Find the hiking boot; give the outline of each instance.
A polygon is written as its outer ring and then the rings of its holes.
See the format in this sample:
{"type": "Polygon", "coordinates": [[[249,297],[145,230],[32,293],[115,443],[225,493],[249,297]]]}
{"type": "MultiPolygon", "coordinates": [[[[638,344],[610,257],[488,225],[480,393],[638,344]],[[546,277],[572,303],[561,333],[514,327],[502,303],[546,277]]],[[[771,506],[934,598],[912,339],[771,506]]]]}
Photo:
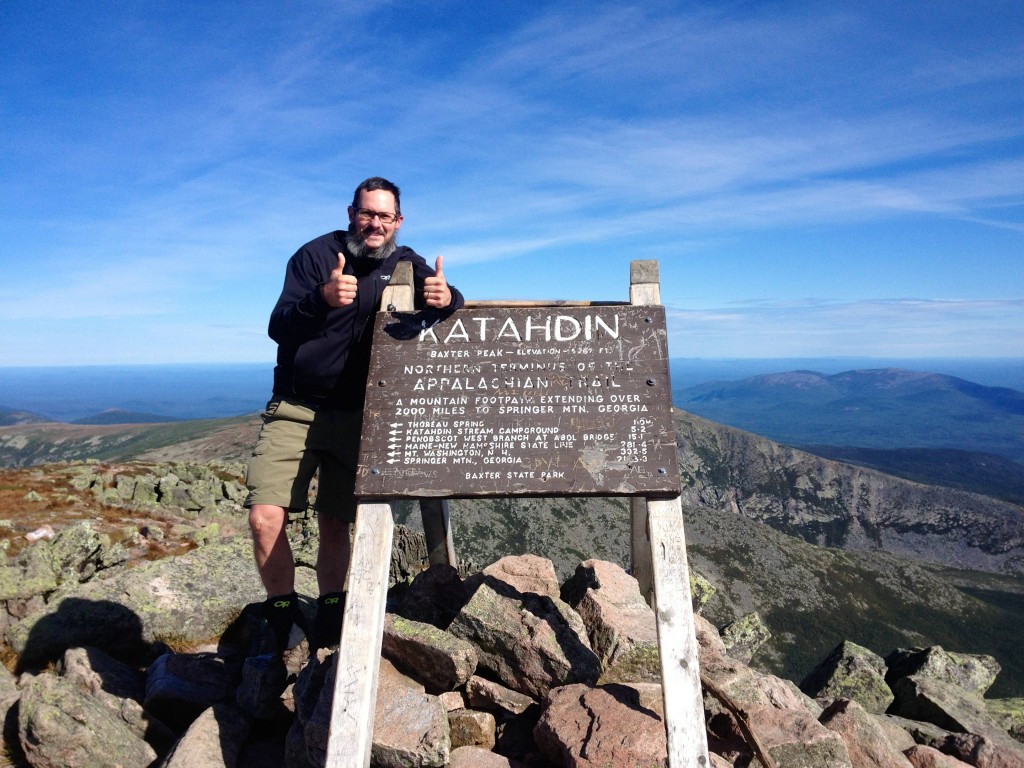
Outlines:
{"type": "Polygon", "coordinates": [[[300,609],[297,594],[293,592],[287,595],[268,597],[263,603],[263,613],[265,621],[265,633],[261,650],[265,653],[281,655],[301,642],[303,636],[308,637],[310,634],[306,620],[300,609]]]}
{"type": "Polygon", "coordinates": [[[313,629],[313,636],[311,640],[311,655],[319,648],[326,648],[339,645],[341,636],[346,596],[344,592],[332,592],[320,596],[317,601],[317,612],[313,629]]]}

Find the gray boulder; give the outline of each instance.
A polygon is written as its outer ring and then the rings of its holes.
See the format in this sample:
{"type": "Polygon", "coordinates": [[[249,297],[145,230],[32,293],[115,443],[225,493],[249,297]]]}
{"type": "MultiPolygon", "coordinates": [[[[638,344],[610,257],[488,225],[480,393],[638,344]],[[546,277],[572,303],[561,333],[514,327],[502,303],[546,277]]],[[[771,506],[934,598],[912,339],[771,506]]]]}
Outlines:
{"type": "Polygon", "coordinates": [[[81,692],[101,702],[128,726],[135,735],[147,741],[160,753],[166,751],[176,739],[176,735],[157,717],[142,706],[145,695],[145,674],[138,670],[94,648],[76,648],[67,650],[57,669],[62,678],[72,684],[81,692]]]}
{"type": "Polygon", "coordinates": [[[1024,753],[1012,746],[980,735],[967,733],[949,734],[939,747],[941,751],[977,768],[1024,768],[1024,753]]]}
{"type": "Polygon", "coordinates": [[[160,764],[160,768],[237,768],[250,768],[251,764],[238,762],[253,723],[235,706],[225,703],[221,703],[209,708],[196,718],[160,764]]]}
{"type": "Polygon", "coordinates": [[[30,546],[13,562],[0,566],[0,600],[47,595],[66,583],[75,586],[90,579],[98,572],[124,563],[128,558],[126,550],[120,544],[112,544],[110,537],[96,532],[88,521],[73,524],[59,530],[52,540],[41,539],[30,546]]]}
{"type": "Polygon", "coordinates": [[[534,698],[541,698],[553,688],[576,682],[594,683],[601,673],[600,663],[590,646],[585,627],[580,616],[558,597],[523,591],[493,576],[486,576],[469,601],[452,622],[448,631],[478,646],[479,665],[508,687],[534,698]]]}
{"type": "Polygon", "coordinates": [[[661,675],[655,614],[642,596],[637,581],[616,564],[598,560],[587,560],[577,567],[575,574],[562,587],[561,596],[580,616],[587,627],[590,643],[602,664],[602,682],[660,682],[661,675]]]}
{"type": "MultiPolygon", "coordinates": [[[[439,767],[446,764],[450,750],[447,714],[439,698],[425,692],[423,686],[402,674],[388,661],[381,658],[378,676],[378,687],[373,729],[372,764],[384,768],[403,766],[439,767]]],[[[295,715],[286,744],[286,764],[291,768],[321,766],[326,762],[337,661],[337,650],[321,649],[302,670],[295,684],[295,715]]],[[[354,732],[340,738],[358,738],[354,732]]]]}
{"type": "Polygon", "coordinates": [[[812,714],[805,709],[782,709],[774,707],[758,706],[749,711],[751,727],[777,765],[787,768],[853,768],[848,748],[842,736],[819,723],[812,714]]]}
{"type": "Polygon", "coordinates": [[[975,693],[979,696],[983,695],[993,683],[1001,668],[998,662],[992,656],[949,652],[937,645],[925,648],[899,649],[890,654],[885,661],[888,668],[887,679],[891,683],[900,678],[911,676],[925,677],[954,685],[969,693],[975,693]]]}
{"type": "Polygon", "coordinates": [[[496,723],[494,715],[490,713],[468,709],[462,709],[448,713],[448,724],[451,747],[474,746],[492,750],[496,742],[496,723]]]}
{"type": "Polygon", "coordinates": [[[19,706],[18,731],[20,746],[33,768],[110,768],[115,765],[124,768],[148,768],[157,757],[155,750],[106,706],[84,693],[72,682],[45,672],[33,678],[23,689],[19,706]]]}
{"type": "Polygon", "coordinates": [[[729,655],[746,663],[750,662],[753,656],[760,647],[771,639],[771,632],[758,613],[754,612],[744,615],[739,619],[724,626],[721,630],[721,637],[729,655]]]}
{"type": "Polygon", "coordinates": [[[210,653],[190,654],[169,653],[160,656],[149,666],[146,684],[144,707],[166,721],[174,721],[188,725],[203,711],[228,699],[233,690],[232,677],[222,658],[210,653]]]}
{"type": "Polygon", "coordinates": [[[435,694],[454,690],[464,685],[475,672],[478,662],[477,652],[474,645],[432,625],[413,621],[391,615],[386,615],[382,644],[382,655],[404,672],[424,685],[427,691],[435,694]]]}
{"type": "MultiPolygon", "coordinates": [[[[124,659],[144,653],[152,643],[160,641],[174,648],[189,649],[220,637],[249,604],[263,601],[264,592],[251,559],[251,543],[241,539],[227,544],[212,544],[177,557],[148,562],[55,594],[42,611],[30,615],[7,630],[7,639],[20,658],[22,667],[41,666],[60,657],[68,647],[92,646],[124,659]]],[[[309,595],[316,592],[315,577],[310,569],[298,568],[299,591],[309,595]]]]}
{"type": "Polygon", "coordinates": [[[499,711],[514,714],[521,714],[531,707],[537,704],[535,700],[525,695],[494,682],[477,676],[473,676],[465,683],[466,698],[471,706],[480,709],[499,711]]]}
{"type": "Polygon", "coordinates": [[[1002,699],[985,699],[986,710],[995,723],[1005,730],[1018,741],[1024,743],[1024,698],[1006,698],[1002,699]]]}
{"type": "Polygon", "coordinates": [[[100,698],[108,697],[112,700],[131,699],[141,702],[145,695],[146,674],[139,670],[95,648],[72,648],[66,652],[58,667],[61,676],[76,682],[82,690],[100,698]]]}
{"type": "Polygon", "coordinates": [[[984,702],[980,696],[968,692],[956,685],[930,677],[914,675],[897,680],[893,686],[895,699],[890,712],[909,719],[926,721],[955,733],[966,733],[984,737],[1012,752],[1016,752],[1024,756],[1024,747],[1012,739],[1006,731],[998,726],[989,715],[984,702]]]}
{"type": "Polygon", "coordinates": [[[869,712],[880,714],[885,712],[893,701],[894,695],[885,680],[886,664],[882,658],[868,649],[845,640],[837,646],[824,661],[820,664],[801,682],[800,687],[806,694],[815,698],[828,701],[844,698],[856,701],[869,712]]]}

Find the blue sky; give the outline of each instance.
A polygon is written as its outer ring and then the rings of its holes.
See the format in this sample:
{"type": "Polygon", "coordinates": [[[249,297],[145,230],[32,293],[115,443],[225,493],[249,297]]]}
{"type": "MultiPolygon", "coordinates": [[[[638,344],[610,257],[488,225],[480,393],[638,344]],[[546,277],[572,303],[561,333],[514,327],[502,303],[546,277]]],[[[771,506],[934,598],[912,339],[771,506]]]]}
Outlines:
{"type": "Polygon", "coordinates": [[[447,278],[472,299],[627,299],[630,260],[658,259],[673,357],[1024,357],[1024,5],[1014,2],[708,3],[304,2],[142,2],[3,3],[0,15],[0,365],[271,361],[275,350],[264,331],[288,258],[303,242],[342,225],[353,186],[369,175],[387,175],[403,189],[403,241],[429,259],[444,253],[447,278]]]}

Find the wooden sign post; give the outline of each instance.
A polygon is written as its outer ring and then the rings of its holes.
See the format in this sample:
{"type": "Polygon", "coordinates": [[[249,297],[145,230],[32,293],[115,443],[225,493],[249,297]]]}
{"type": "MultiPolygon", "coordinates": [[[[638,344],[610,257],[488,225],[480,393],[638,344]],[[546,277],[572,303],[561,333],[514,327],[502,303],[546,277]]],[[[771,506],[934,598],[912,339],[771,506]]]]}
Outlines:
{"type": "Polygon", "coordinates": [[[412,273],[403,263],[393,276],[376,319],[356,489],[359,500],[328,747],[327,768],[366,768],[369,763],[393,524],[390,499],[420,498],[430,562],[455,562],[447,498],[530,496],[630,496],[632,569],[656,614],[669,759],[672,768],[705,768],[709,763],[685,543],[669,379],[665,314],[660,302],[656,261],[632,262],[630,303],[475,302],[450,315],[413,310],[412,273]]]}

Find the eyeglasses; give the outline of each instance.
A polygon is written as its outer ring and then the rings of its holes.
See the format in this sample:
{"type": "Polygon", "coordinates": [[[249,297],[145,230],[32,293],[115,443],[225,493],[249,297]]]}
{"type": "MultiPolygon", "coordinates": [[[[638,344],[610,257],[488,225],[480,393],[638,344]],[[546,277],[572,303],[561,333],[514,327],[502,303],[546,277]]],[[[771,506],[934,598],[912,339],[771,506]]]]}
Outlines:
{"type": "Polygon", "coordinates": [[[362,208],[356,211],[356,216],[359,221],[364,222],[372,221],[375,217],[379,219],[382,224],[393,224],[397,219],[397,214],[389,212],[380,212],[362,208]]]}

